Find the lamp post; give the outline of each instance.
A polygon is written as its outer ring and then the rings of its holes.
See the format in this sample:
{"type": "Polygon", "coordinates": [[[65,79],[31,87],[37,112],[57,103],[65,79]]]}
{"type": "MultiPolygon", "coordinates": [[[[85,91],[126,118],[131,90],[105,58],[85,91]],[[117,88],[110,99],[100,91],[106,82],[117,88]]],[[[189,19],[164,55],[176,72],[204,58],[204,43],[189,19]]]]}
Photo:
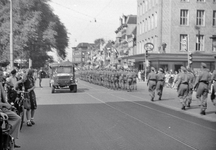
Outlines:
{"type": "Polygon", "coordinates": [[[12,70],[14,66],[13,57],[13,18],[12,17],[13,13],[12,9],[13,11],[12,6],[13,8],[13,2],[12,1],[14,0],[9,0],[10,2],[10,66],[12,70]]]}

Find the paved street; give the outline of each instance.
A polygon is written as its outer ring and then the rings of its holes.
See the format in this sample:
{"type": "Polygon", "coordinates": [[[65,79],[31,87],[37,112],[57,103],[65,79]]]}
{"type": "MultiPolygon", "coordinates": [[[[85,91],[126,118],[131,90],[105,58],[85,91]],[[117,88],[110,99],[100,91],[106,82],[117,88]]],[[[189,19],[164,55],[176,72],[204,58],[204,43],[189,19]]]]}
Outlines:
{"type": "Polygon", "coordinates": [[[26,123],[21,132],[20,139],[16,142],[21,146],[21,150],[110,150],[193,150],[197,149],[202,150],[216,150],[216,118],[215,109],[209,100],[208,104],[207,115],[202,117],[199,113],[198,102],[194,100],[191,109],[184,111],[180,110],[181,105],[178,101],[176,91],[172,89],[165,89],[162,101],[150,102],[146,87],[146,83],[142,82],[138,83],[138,91],[131,92],[110,90],[103,87],[87,83],[79,80],[77,93],[70,93],[69,90],[62,90],[51,95],[51,90],[48,84],[48,79],[44,79],[42,84],[43,88],[35,88],[38,104],[38,108],[35,117],[36,125],[27,128],[26,123]]]}

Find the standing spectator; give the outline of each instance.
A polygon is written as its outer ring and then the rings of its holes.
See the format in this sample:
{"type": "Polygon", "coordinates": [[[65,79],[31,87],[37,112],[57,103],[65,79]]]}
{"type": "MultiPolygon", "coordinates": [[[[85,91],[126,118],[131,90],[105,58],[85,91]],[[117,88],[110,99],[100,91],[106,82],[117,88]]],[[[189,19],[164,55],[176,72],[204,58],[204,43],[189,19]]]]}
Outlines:
{"type": "Polygon", "coordinates": [[[143,82],[145,78],[145,74],[144,70],[141,70],[141,79],[143,82]]]}
{"type": "Polygon", "coordinates": [[[35,81],[33,77],[34,70],[30,69],[27,73],[23,78],[23,79],[18,81],[18,83],[23,83],[24,85],[25,91],[29,93],[30,105],[31,103],[30,109],[28,109],[26,110],[27,126],[31,126],[35,124],[34,119],[35,110],[37,109],[37,105],[35,91],[34,93],[35,85],[35,81]]]}
{"type": "MultiPolygon", "coordinates": [[[[10,134],[13,138],[18,139],[20,130],[21,120],[20,116],[19,116],[14,112],[10,110],[11,106],[6,100],[6,96],[5,91],[2,85],[2,83],[0,80],[0,108],[2,111],[1,115],[5,114],[7,114],[3,116],[7,116],[8,120],[8,123],[12,126],[12,130],[11,128],[9,135],[10,134]]],[[[0,78],[4,77],[3,76],[3,71],[4,70],[0,69],[0,78]]],[[[15,148],[19,148],[21,147],[15,144],[14,146],[15,148]]]]}
{"type": "Polygon", "coordinates": [[[42,87],[41,85],[42,81],[43,76],[44,78],[45,72],[43,70],[43,68],[41,67],[38,73],[39,83],[39,87],[43,88],[42,87]]]}
{"type": "Polygon", "coordinates": [[[172,86],[172,88],[176,89],[177,87],[176,88],[176,84],[178,77],[178,72],[176,70],[175,73],[173,77],[174,78],[172,86]]]}
{"type": "Polygon", "coordinates": [[[138,81],[141,81],[141,71],[139,69],[138,74],[138,81]]]}

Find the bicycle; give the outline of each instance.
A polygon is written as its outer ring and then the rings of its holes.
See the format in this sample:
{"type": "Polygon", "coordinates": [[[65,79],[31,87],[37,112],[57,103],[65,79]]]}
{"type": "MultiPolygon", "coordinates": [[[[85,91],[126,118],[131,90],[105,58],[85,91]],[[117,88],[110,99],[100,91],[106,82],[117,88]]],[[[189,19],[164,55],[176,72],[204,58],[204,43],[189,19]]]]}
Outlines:
{"type": "Polygon", "coordinates": [[[14,139],[9,133],[12,128],[12,126],[8,123],[7,119],[5,120],[1,115],[0,118],[0,144],[1,144],[0,146],[0,150],[14,150],[15,141],[14,139]]]}
{"type": "Polygon", "coordinates": [[[21,131],[24,121],[24,104],[25,94],[29,93],[28,92],[16,90],[13,91],[16,91],[18,96],[17,97],[14,102],[12,102],[10,103],[12,107],[11,110],[15,112],[21,117],[21,124],[20,129],[21,131]]]}

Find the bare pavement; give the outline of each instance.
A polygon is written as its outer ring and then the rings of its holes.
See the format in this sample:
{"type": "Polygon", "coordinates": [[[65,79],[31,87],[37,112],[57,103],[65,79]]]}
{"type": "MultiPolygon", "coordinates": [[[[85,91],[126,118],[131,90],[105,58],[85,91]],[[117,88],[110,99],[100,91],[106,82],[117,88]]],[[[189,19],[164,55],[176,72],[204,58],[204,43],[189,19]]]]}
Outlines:
{"type": "Polygon", "coordinates": [[[38,108],[35,117],[36,125],[27,128],[26,123],[21,131],[20,138],[16,141],[21,146],[21,150],[192,150],[198,149],[201,150],[216,150],[216,110],[209,98],[207,111],[205,116],[199,114],[200,110],[198,101],[196,101],[195,96],[190,109],[182,112],[181,105],[177,98],[177,92],[173,89],[165,88],[162,100],[158,102],[157,97],[155,101],[151,103],[147,90],[146,82],[139,82],[137,91],[131,92],[110,90],[106,88],[78,80],[78,93],[70,93],[68,89],[58,91],[57,93],[51,94],[51,89],[48,85],[48,79],[44,79],[42,84],[43,88],[36,88],[35,91],[37,96],[38,108]]]}

